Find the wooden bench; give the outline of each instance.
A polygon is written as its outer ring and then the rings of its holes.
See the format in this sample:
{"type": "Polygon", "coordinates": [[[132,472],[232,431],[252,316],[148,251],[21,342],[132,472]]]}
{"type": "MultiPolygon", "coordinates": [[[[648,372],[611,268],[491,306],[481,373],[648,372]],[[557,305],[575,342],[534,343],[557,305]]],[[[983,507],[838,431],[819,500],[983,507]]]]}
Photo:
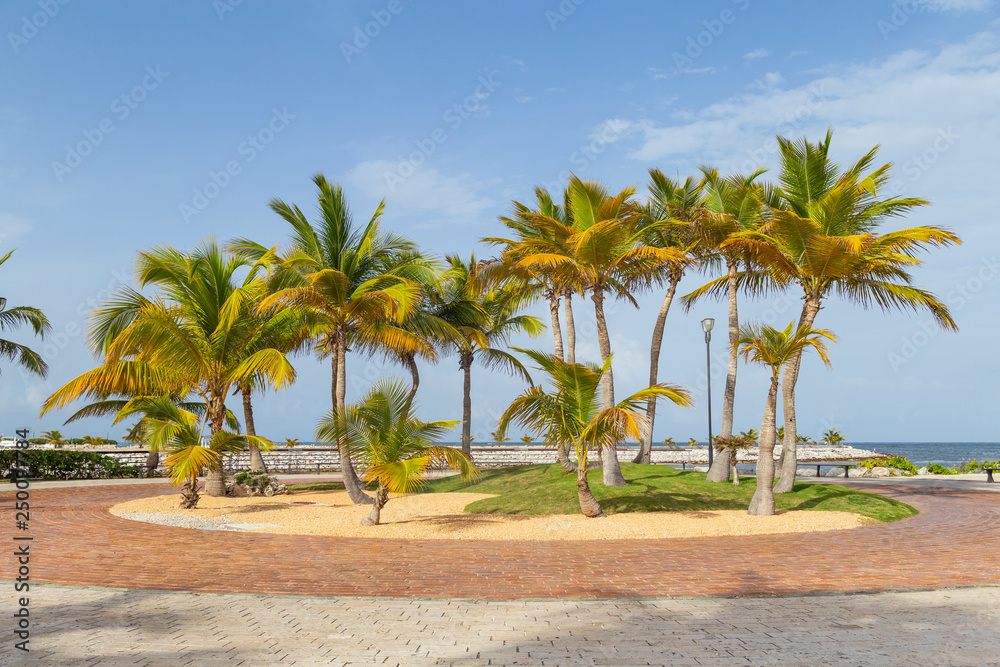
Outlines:
{"type": "Polygon", "coordinates": [[[817,477],[821,477],[821,466],[839,467],[843,467],[845,471],[845,479],[849,479],[849,469],[858,467],[856,462],[838,462],[834,463],[810,463],[807,465],[816,465],[817,477]]]}
{"type": "Polygon", "coordinates": [[[991,467],[982,469],[987,473],[987,478],[986,483],[996,483],[993,477],[993,472],[999,470],[1000,468],[995,468],[991,467]]]}

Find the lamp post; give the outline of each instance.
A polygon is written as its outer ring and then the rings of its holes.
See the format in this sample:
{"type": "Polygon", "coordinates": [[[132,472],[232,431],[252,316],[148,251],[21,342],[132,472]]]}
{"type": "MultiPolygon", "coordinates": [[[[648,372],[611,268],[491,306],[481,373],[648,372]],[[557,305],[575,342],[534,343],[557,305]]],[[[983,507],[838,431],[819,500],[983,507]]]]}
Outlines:
{"type": "Polygon", "coordinates": [[[708,421],[708,463],[710,469],[713,463],[713,442],[711,412],[711,373],[710,350],[711,332],[714,326],[715,318],[704,318],[701,323],[705,334],[706,350],[707,393],[708,421]]]}
{"type": "Polygon", "coordinates": [[[0,297],[0,311],[4,310],[4,309],[6,305],[7,299],[3,297],[0,297]]]}

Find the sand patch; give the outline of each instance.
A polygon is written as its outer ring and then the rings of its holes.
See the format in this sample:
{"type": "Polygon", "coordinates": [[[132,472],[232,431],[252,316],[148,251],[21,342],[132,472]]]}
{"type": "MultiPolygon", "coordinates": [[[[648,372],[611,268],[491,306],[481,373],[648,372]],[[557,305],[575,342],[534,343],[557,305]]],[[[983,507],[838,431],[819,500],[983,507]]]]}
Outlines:
{"type": "Polygon", "coordinates": [[[463,513],[464,506],[491,495],[467,493],[416,494],[392,498],[382,511],[380,526],[365,527],[358,524],[371,508],[353,505],[344,491],[322,492],[313,491],[273,497],[233,498],[202,497],[196,510],[179,511],[177,494],[133,500],[116,505],[109,510],[113,515],[171,525],[233,525],[246,532],[278,534],[407,539],[502,540],[532,541],[620,539],[656,539],[682,537],[752,535],[808,532],[854,528],[872,523],[871,519],[853,513],[817,511],[790,511],[767,517],[751,517],[743,510],[614,514],[602,519],[589,519],[581,515],[514,516],[463,513]]]}

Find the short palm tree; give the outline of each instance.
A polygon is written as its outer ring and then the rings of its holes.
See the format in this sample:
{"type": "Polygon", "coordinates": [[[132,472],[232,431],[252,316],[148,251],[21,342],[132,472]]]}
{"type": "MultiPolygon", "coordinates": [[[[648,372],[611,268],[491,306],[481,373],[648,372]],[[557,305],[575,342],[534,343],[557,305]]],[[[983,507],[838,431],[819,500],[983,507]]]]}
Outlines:
{"type": "MultiPolygon", "coordinates": [[[[38,308],[26,306],[7,308],[0,306],[0,331],[19,328],[24,325],[29,325],[34,334],[42,338],[52,329],[47,317],[38,308]]],[[[48,371],[48,366],[39,354],[24,345],[0,338],[0,358],[13,362],[24,371],[44,378],[48,371]]],[[[12,255],[13,249],[0,258],[0,265],[4,264],[12,255]]]]}
{"type": "Polygon", "coordinates": [[[372,511],[361,521],[362,525],[379,525],[381,510],[389,500],[389,493],[404,494],[414,492],[427,481],[427,471],[441,467],[458,470],[464,478],[474,478],[480,473],[469,456],[457,449],[436,444],[458,423],[454,421],[423,422],[416,418],[407,388],[400,382],[381,381],[372,388],[362,400],[342,410],[333,411],[321,420],[317,428],[316,437],[321,440],[346,442],[352,459],[356,461],[363,481],[377,484],[372,511]]]}
{"type": "Polygon", "coordinates": [[[589,517],[601,517],[605,514],[589,488],[587,464],[588,453],[593,449],[614,448],[623,440],[640,437],[645,403],[650,397],[665,397],[682,406],[689,406],[691,402],[688,392],[677,386],[660,384],[638,391],[610,408],[602,408],[601,392],[602,376],[610,370],[610,358],[600,366],[593,364],[570,364],[550,354],[514,348],[532,359],[540,370],[548,374],[552,386],[549,392],[535,385],[515,399],[500,418],[498,430],[503,433],[514,423],[544,435],[546,440],[571,443],[577,459],[577,492],[582,513],[589,517]]]}
{"type": "Polygon", "coordinates": [[[65,438],[61,432],[57,430],[53,430],[51,431],[42,431],[39,435],[46,443],[60,445],[65,441],[65,438]]]}
{"type": "Polygon", "coordinates": [[[168,398],[133,401],[116,416],[116,422],[135,415],[142,415],[138,425],[145,443],[152,451],[166,453],[165,465],[173,485],[184,485],[180,509],[196,509],[200,497],[198,490],[198,477],[208,470],[221,469],[223,460],[226,456],[246,450],[251,443],[262,449],[269,449],[271,445],[269,441],[253,436],[237,434],[224,429],[216,430],[206,442],[204,436],[205,420],[194,413],[184,410],[168,398]]]}
{"type": "Polygon", "coordinates": [[[496,445],[501,446],[510,441],[510,438],[503,434],[498,431],[491,432],[491,437],[496,445]]]}
{"type": "Polygon", "coordinates": [[[835,446],[844,441],[845,437],[836,429],[830,429],[822,435],[821,441],[831,446],[835,446]]]}
{"type": "Polygon", "coordinates": [[[825,340],[836,341],[835,336],[830,331],[800,327],[793,332],[793,323],[781,331],[771,327],[748,325],[740,328],[737,340],[737,349],[746,362],[752,362],[768,367],[772,373],[759,438],[759,449],[756,470],[756,489],[747,512],[752,515],[774,515],[774,491],[773,487],[775,464],[773,455],[775,446],[777,393],[781,369],[793,359],[800,358],[803,351],[812,347],[825,363],[830,366],[825,340]]]}
{"type": "Polygon", "coordinates": [[[740,485],[737,464],[739,451],[750,448],[756,442],[756,438],[746,433],[741,433],[730,436],[717,436],[714,440],[714,445],[717,451],[721,449],[726,451],[730,469],[732,481],[734,486],[740,485]]]}
{"type": "Polygon", "coordinates": [[[285,446],[288,448],[292,448],[296,447],[299,443],[299,439],[295,438],[285,438],[285,446]]]}

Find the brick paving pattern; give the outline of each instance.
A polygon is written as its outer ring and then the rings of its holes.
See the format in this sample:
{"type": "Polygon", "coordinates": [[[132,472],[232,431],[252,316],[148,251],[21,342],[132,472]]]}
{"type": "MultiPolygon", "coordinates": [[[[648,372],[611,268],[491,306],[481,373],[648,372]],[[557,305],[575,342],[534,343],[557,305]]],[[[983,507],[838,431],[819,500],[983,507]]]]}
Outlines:
{"type": "Polygon", "coordinates": [[[7,640],[0,648],[0,664],[48,667],[218,665],[452,665],[466,667],[489,665],[827,665],[913,665],[998,664],[1000,657],[1000,588],[982,588],[866,595],[732,599],[490,601],[248,596],[83,589],[43,586],[33,589],[31,653],[18,655],[7,640]]]}
{"type": "MultiPolygon", "coordinates": [[[[134,522],[112,516],[105,510],[119,501],[177,491],[165,484],[82,487],[32,490],[32,580],[36,582],[133,589],[274,595],[498,599],[549,598],[639,598],[766,595],[918,589],[1000,584],[1000,494],[944,488],[865,485],[916,506],[922,514],[897,523],[813,534],[595,542],[520,542],[381,540],[200,531],[134,522]]],[[[0,494],[0,504],[5,510],[0,534],[11,545],[13,492],[0,494]]],[[[4,558],[0,579],[12,580],[12,558],[4,558]]]]}

